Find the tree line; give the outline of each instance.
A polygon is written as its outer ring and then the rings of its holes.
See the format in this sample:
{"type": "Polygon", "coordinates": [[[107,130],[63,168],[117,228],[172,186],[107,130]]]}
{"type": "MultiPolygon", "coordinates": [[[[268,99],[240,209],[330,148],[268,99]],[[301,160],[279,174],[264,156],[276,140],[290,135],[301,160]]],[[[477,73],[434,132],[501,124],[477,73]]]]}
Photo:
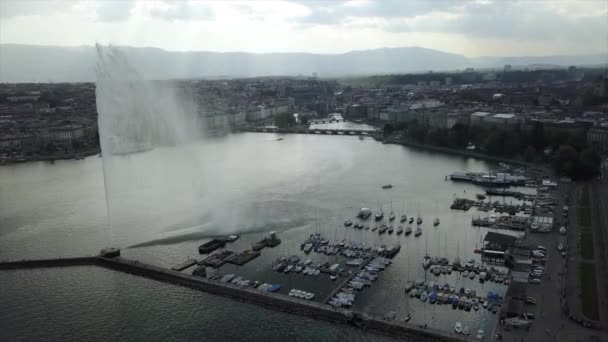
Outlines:
{"type": "Polygon", "coordinates": [[[508,129],[493,127],[471,126],[459,123],[450,128],[431,128],[416,121],[406,123],[386,124],[384,128],[385,137],[398,131],[401,133],[402,139],[444,147],[461,149],[473,145],[476,149],[493,156],[521,159],[530,162],[549,162],[559,175],[569,176],[573,179],[587,179],[598,175],[600,169],[601,159],[595,147],[588,144],[585,129],[571,130],[547,128],[540,122],[534,123],[531,129],[523,129],[519,127],[508,129]]]}

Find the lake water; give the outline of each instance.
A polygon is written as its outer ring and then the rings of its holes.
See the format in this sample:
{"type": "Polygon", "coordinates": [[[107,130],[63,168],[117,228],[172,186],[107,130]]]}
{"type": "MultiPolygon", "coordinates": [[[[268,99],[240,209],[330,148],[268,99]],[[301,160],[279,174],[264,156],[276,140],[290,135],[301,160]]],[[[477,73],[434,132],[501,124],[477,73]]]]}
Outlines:
{"type": "MultiPolygon", "coordinates": [[[[171,168],[189,155],[183,150],[164,148],[112,159],[110,195],[110,226],[107,213],[101,159],[94,155],[83,160],[27,163],[0,167],[0,259],[37,258],[94,254],[105,246],[120,246],[124,256],[164,266],[172,266],[198,254],[197,246],[215,234],[240,233],[242,238],[226,247],[234,251],[246,249],[274,229],[283,241],[279,247],[263,249],[262,256],[243,266],[223,266],[219,272],[242,275],[249,279],[282,284],[284,293],[295,287],[314,292],[321,299],[333,284],[325,274],[318,278],[272,272],[270,263],[278,257],[301,253],[300,244],[312,232],[322,232],[329,240],[344,239],[375,245],[399,243],[403,249],[375,283],[358,296],[355,307],[374,315],[396,310],[398,319],[411,312],[413,323],[451,331],[457,320],[469,325],[473,333],[480,328],[490,332],[497,317],[485,310],[467,312],[421,302],[406,296],[403,290],[406,281],[426,278],[420,263],[424,254],[454,258],[458,252],[462,260],[479,259],[473,252],[487,229],[471,228],[470,219],[477,213],[449,210],[454,196],[474,198],[482,189],[471,184],[446,181],[445,176],[454,171],[486,171],[494,166],[474,159],[427,152],[350,136],[284,135],[261,133],[244,133],[215,138],[186,148],[198,161],[195,169],[171,168]],[[387,215],[392,209],[396,214],[421,215],[424,219],[422,236],[379,235],[375,232],[343,227],[344,219],[353,219],[361,206],[378,209],[380,205],[387,215]],[[431,226],[435,216],[442,221],[438,227],[431,226]],[[393,184],[393,189],[381,189],[387,183],[393,184]]],[[[55,340],[77,335],[80,339],[115,339],[132,340],[146,337],[159,340],[253,339],[266,340],[268,331],[274,331],[283,338],[297,337],[302,340],[379,339],[352,329],[274,312],[194,291],[92,267],[80,267],[75,269],[0,272],[0,283],[4,298],[0,330],[4,340],[49,338],[55,340]]],[[[505,286],[463,278],[454,273],[437,278],[427,274],[428,280],[474,289],[482,296],[489,291],[504,293],[505,286]]],[[[308,257],[317,263],[327,260],[344,264],[344,259],[311,253],[308,257]]]]}

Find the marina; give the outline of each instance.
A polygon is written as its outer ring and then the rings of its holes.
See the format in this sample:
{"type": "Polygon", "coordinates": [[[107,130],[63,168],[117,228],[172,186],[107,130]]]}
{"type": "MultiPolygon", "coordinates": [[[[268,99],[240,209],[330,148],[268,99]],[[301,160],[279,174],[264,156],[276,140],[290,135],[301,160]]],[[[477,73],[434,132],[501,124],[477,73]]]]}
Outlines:
{"type": "MultiPolygon", "coordinates": [[[[484,255],[474,251],[483,249],[482,240],[490,228],[471,226],[471,218],[490,216],[493,212],[481,212],[476,205],[467,212],[447,209],[455,197],[477,201],[476,194],[484,192],[484,188],[469,182],[443,182],[445,170],[457,168],[453,161],[438,159],[421,173],[418,166],[428,163],[424,154],[396,146],[371,144],[365,139],[360,146],[367,158],[391,158],[395,165],[381,165],[381,174],[373,177],[363,168],[348,168],[348,172],[335,171],[333,166],[367,162],[358,156],[352,161],[343,154],[351,148],[351,142],[342,146],[341,153],[315,148],[310,157],[336,161],[312,175],[295,173],[303,185],[293,182],[292,176],[264,178],[261,170],[256,176],[269,194],[261,195],[254,182],[239,184],[239,192],[228,184],[208,185],[232,199],[227,208],[239,208],[201,228],[210,230],[198,235],[177,231],[175,240],[168,232],[157,243],[152,228],[140,231],[135,235],[118,230],[115,237],[132,247],[121,249],[123,258],[167,269],[191,264],[192,256],[203,245],[217,248],[212,251],[204,249],[196,263],[178,272],[186,276],[266,294],[280,296],[313,305],[322,304],[331,308],[329,301],[340,292],[338,304],[343,298],[352,299],[350,308],[338,308],[355,311],[375,322],[386,322],[389,326],[405,324],[423,331],[440,331],[452,334],[455,322],[461,322],[470,328],[472,335],[480,329],[491,335],[497,323],[497,315],[487,310],[447,310],[450,305],[436,305],[444,300],[427,289],[426,302],[410,297],[404,290],[408,280],[419,279],[452,286],[458,292],[460,288],[469,289],[481,297],[491,292],[503,297],[513,280],[508,284],[490,279],[480,282],[480,273],[474,272],[474,279],[453,267],[435,276],[435,262],[426,270],[421,266],[423,255],[446,257],[454,267],[456,255],[463,259],[462,266],[473,257],[477,265],[485,264],[489,269],[490,263],[484,255]],[[382,270],[375,266],[369,270],[365,269],[376,256],[393,261],[382,270]],[[292,289],[315,295],[309,300],[288,295],[292,289]],[[393,177],[395,166],[417,177],[393,177]],[[381,184],[392,184],[392,189],[382,189],[381,184]],[[233,218],[238,224],[224,224],[233,218]],[[270,198],[258,205],[261,197],[270,198]],[[438,185],[429,188],[431,181],[438,185]],[[274,230],[275,238],[269,236],[274,230]]],[[[489,167],[483,162],[469,160],[466,168],[483,171],[489,167]]],[[[289,163],[274,160],[272,167],[291,171],[289,163]]],[[[281,149],[294,141],[288,136],[276,147],[281,149]]],[[[3,244],[3,252],[10,256],[14,247],[3,244]]],[[[516,187],[510,190],[532,193],[535,189],[516,187]]],[[[141,226],[154,227],[154,221],[144,221],[141,226]]],[[[298,139],[322,139],[302,134],[298,139]]],[[[208,148],[204,152],[214,156],[214,149],[208,148]]],[[[494,266],[503,272],[504,262],[494,266]]],[[[143,154],[130,157],[136,159],[147,157],[143,154]]],[[[539,197],[546,205],[551,199],[539,197]]],[[[513,205],[520,205],[517,199],[513,199],[513,205]]],[[[209,207],[208,203],[196,207],[209,207]]]]}

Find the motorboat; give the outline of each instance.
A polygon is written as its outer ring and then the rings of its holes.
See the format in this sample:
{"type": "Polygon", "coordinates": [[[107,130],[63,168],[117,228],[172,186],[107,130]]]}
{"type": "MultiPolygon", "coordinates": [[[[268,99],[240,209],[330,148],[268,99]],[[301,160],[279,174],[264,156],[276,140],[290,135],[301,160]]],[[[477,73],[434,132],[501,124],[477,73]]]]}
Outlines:
{"type": "Polygon", "coordinates": [[[463,326],[461,322],[457,322],[455,325],[455,332],[459,334],[461,334],[463,331],[463,326]]]}
{"type": "Polygon", "coordinates": [[[434,227],[435,226],[437,226],[441,223],[440,222],[439,218],[435,218],[433,222],[434,227]]]}
{"type": "Polygon", "coordinates": [[[414,222],[414,218],[412,217],[410,217],[408,222],[410,223],[410,224],[414,222]]]}
{"type": "Polygon", "coordinates": [[[474,279],[476,275],[476,273],[474,272],[470,272],[469,274],[469,278],[472,279],[474,279]]]}
{"type": "Polygon", "coordinates": [[[353,224],[351,220],[347,220],[344,222],[344,226],[348,227],[352,225],[353,224]]]}
{"type": "Polygon", "coordinates": [[[426,301],[428,296],[428,295],[427,291],[423,291],[420,297],[421,302],[422,301],[426,301]]]}
{"type": "Polygon", "coordinates": [[[381,188],[386,189],[391,189],[393,187],[392,184],[386,184],[381,186],[383,187],[381,188]]]}
{"type": "Polygon", "coordinates": [[[402,216],[401,214],[400,221],[402,223],[403,223],[407,221],[407,215],[403,214],[402,216]]]}
{"type": "Polygon", "coordinates": [[[412,233],[412,229],[411,226],[407,226],[405,230],[405,234],[406,236],[411,234],[412,233]]]}
{"type": "Polygon", "coordinates": [[[468,326],[465,326],[462,331],[462,334],[466,335],[470,335],[470,331],[468,326]]]}
{"type": "Polygon", "coordinates": [[[399,235],[403,234],[404,231],[402,226],[399,226],[397,230],[396,234],[399,235]]]}
{"type": "Polygon", "coordinates": [[[361,208],[358,214],[358,217],[362,219],[366,219],[370,217],[372,214],[372,210],[369,208],[361,208]]]}
{"type": "Polygon", "coordinates": [[[394,231],[394,227],[391,225],[388,229],[388,234],[392,234],[394,231]]]}
{"type": "Polygon", "coordinates": [[[407,281],[406,284],[405,288],[405,292],[409,292],[413,287],[414,289],[414,282],[410,281],[407,281]]]}
{"type": "Polygon", "coordinates": [[[562,251],[564,248],[563,244],[559,243],[557,247],[558,251],[562,251]]]}
{"type": "Polygon", "coordinates": [[[375,231],[379,228],[376,226],[375,226],[371,229],[371,231],[375,231]]]}
{"type": "Polygon", "coordinates": [[[464,279],[465,278],[469,276],[469,272],[466,270],[465,270],[462,275],[463,275],[464,279]]]}
{"type": "Polygon", "coordinates": [[[482,340],[484,337],[484,331],[481,329],[479,329],[476,336],[477,339],[482,340]]]}
{"type": "Polygon", "coordinates": [[[421,235],[422,233],[422,229],[419,227],[417,227],[414,235],[417,237],[421,235]]]}
{"type": "Polygon", "coordinates": [[[411,319],[411,315],[409,312],[404,319],[404,322],[409,322],[411,319]]]}
{"type": "Polygon", "coordinates": [[[417,219],[417,223],[418,225],[422,224],[423,221],[421,217],[418,217],[417,219]]]}

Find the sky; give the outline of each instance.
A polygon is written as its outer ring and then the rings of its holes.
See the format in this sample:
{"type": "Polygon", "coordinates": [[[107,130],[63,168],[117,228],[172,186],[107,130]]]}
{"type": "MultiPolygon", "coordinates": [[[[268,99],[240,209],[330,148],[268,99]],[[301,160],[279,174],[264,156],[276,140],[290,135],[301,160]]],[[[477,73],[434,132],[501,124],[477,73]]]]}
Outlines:
{"type": "Polygon", "coordinates": [[[417,46],[471,56],[513,56],[604,53],[608,52],[608,0],[388,0],[348,0],[200,1],[178,0],[0,0],[0,43],[71,46],[93,45],[97,43],[160,48],[175,51],[212,51],[341,53],[350,51],[389,47],[417,46]]]}

